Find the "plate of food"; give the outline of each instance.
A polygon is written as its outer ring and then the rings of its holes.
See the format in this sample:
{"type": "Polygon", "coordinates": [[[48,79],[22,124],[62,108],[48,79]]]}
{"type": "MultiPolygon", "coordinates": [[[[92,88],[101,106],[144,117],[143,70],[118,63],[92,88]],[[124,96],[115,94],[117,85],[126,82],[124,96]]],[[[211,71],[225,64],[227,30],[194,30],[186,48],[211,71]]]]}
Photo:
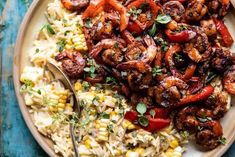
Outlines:
{"type": "Polygon", "coordinates": [[[235,59],[232,53],[235,49],[233,41],[235,37],[235,12],[229,0],[193,0],[189,1],[183,0],[169,1],[161,0],[50,0],[41,1],[35,0],[32,4],[22,23],[16,43],[13,67],[15,89],[20,108],[27,125],[36,140],[49,156],[120,157],[198,157],[221,156],[233,142],[235,138],[234,104],[235,84],[235,59]]]}

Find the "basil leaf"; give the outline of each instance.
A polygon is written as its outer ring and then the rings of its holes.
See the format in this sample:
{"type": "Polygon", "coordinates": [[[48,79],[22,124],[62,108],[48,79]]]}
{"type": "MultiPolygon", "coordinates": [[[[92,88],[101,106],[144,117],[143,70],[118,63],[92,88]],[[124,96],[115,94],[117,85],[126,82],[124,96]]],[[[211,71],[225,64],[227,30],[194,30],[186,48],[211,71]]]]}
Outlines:
{"type": "Polygon", "coordinates": [[[172,19],[171,20],[171,16],[163,14],[159,14],[156,19],[157,22],[161,24],[165,24],[169,23],[172,19]]]}
{"type": "Polygon", "coordinates": [[[138,118],[138,121],[141,126],[147,127],[149,123],[149,122],[148,118],[147,118],[143,116],[142,116],[138,118]]]}
{"type": "Polygon", "coordinates": [[[149,35],[152,36],[154,36],[156,32],[157,28],[156,23],[154,23],[152,27],[149,31],[149,35]]]}
{"type": "Polygon", "coordinates": [[[142,114],[146,113],[147,109],[146,105],[143,103],[138,103],[136,107],[136,110],[141,114],[142,114]]]}

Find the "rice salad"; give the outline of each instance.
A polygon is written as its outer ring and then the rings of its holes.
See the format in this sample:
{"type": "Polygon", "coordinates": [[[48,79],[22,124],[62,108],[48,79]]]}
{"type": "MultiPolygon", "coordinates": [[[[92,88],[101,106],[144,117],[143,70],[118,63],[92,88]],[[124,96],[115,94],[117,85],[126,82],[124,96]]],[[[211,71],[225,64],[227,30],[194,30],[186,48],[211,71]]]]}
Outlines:
{"type": "Polygon", "coordinates": [[[81,157],[110,157],[114,156],[133,157],[181,157],[185,149],[183,145],[188,142],[188,132],[178,132],[173,128],[173,124],[166,128],[156,133],[151,133],[136,126],[124,118],[125,112],[130,110],[130,106],[127,104],[127,100],[121,95],[105,86],[101,85],[93,86],[87,82],[82,80],[74,80],[73,83],[78,98],[83,109],[80,119],[73,110],[73,104],[70,98],[71,94],[69,90],[64,88],[63,84],[58,81],[52,79],[50,72],[44,68],[45,64],[49,61],[59,66],[61,64],[54,59],[57,54],[64,50],[68,50],[73,49],[79,51],[87,51],[87,47],[82,29],[83,23],[80,15],[75,12],[70,12],[65,9],[59,0],[54,0],[54,2],[48,4],[46,15],[48,22],[42,26],[37,35],[32,48],[28,53],[30,61],[32,65],[24,67],[20,80],[22,83],[21,92],[24,97],[25,103],[28,107],[34,123],[40,133],[54,142],[54,151],[60,155],[66,157],[74,156],[72,141],[70,136],[69,127],[69,123],[74,123],[76,128],[76,134],[78,150],[81,157]]]}

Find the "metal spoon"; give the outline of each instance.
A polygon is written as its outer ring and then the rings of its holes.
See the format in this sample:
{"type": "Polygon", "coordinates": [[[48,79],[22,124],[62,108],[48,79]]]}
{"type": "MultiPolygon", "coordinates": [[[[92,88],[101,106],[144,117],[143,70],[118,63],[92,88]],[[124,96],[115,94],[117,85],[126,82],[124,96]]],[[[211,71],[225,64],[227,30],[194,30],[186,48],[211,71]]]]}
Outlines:
{"type": "MultiPolygon", "coordinates": [[[[69,79],[63,71],[58,67],[52,63],[48,62],[46,65],[47,70],[48,70],[53,74],[55,79],[60,81],[64,84],[65,88],[69,89],[72,92],[74,101],[73,108],[76,113],[80,116],[80,105],[77,97],[76,94],[75,90],[72,85],[69,79]]],[[[75,154],[76,157],[80,157],[79,156],[78,150],[76,146],[76,142],[74,132],[74,125],[70,123],[70,133],[72,140],[72,142],[75,154]]]]}

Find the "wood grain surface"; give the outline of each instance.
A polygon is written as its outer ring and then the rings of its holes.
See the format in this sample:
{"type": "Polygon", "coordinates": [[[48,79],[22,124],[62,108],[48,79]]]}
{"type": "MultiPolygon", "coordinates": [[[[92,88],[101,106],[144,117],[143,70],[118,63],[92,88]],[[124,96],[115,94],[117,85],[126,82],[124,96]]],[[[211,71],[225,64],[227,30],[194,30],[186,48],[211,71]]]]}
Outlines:
{"type": "MultiPolygon", "coordinates": [[[[14,92],[14,88],[12,78],[12,61],[13,55],[14,45],[20,24],[32,0],[0,0],[0,75],[0,111],[0,157],[48,157],[45,153],[36,142],[33,138],[31,134],[26,126],[24,121],[21,115],[14,92]]],[[[224,156],[225,157],[235,157],[235,144],[234,144],[224,156]]]]}

